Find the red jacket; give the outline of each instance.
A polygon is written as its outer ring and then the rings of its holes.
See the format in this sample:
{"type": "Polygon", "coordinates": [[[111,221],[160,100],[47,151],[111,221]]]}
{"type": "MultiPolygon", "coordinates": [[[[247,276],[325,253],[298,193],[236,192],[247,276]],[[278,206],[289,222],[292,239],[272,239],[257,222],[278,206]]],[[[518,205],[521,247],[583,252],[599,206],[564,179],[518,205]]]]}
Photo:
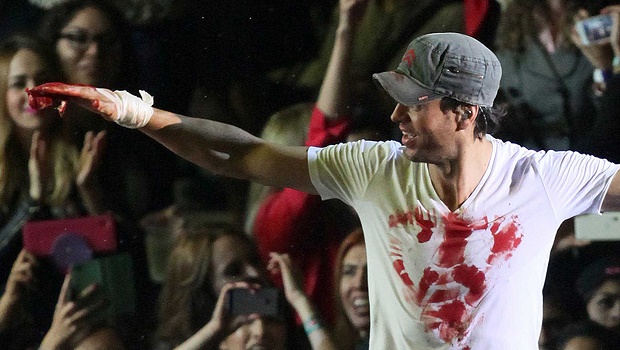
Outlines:
{"type": "MultiPolygon", "coordinates": [[[[333,321],[334,313],[333,297],[334,291],[333,281],[334,263],[339,245],[346,232],[340,232],[344,229],[326,214],[326,206],[318,195],[312,195],[289,188],[285,188],[268,196],[261,205],[254,222],[253,231],[261,257],[266,263],[269,259],[268,252],[288,253],[294,264],[301,269],[304,277],[304,290],[321,312],[324,319],[328,322],[333,321]]],[[[325,146],[344,141],[350,125],[350,118],[340,117],[336,120],[327,120],[322,112],[315,107],[312,112],[306,146],[325,146]]]]}

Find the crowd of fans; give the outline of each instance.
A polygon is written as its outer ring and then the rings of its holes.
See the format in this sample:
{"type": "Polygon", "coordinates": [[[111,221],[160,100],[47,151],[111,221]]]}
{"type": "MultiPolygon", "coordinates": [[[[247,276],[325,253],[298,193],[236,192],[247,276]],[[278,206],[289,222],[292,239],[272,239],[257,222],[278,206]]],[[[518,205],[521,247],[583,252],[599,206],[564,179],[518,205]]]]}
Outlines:
{"type": "MultiPolygon", "coordinates": [[[[357,0],[282,3],[267,1],[256,2],[122,1],[87,0],[5,1],[0,6],[0,317],[0,343],[4,349],[245,349],[257,345],[270,349],[367,349],[370,321],[364,240],[356,214],[342,203],[290,189],[270,188],[215,176],[179,158],[139,132],[123,128],[71,106],[36,111],[29,106],[26,90],[45,82],[67,82],[135,92],[138,87],[154,95],[156,107],[234,124],[277,144],[320,146],[359,139],[388,140],[397,134],[387,118],[394,103],[371,83],[371,74],[394,67],[411,38],[438,30],[470,34],[494,49],[502,63],[503,74],[499,100],[508,112],[494,136],[538,150],[573,150],[620,162],[620,28],[620,4],[614,1],[534,0],[481,1],[357,0]],[[99,280],[81,291],[74,287],[78,271],[58,269],[51,256],[35,255],[23,246],[22,229],[28,222],[114,214],[118,251],[94,254],[94,260],[126,252],[133,262],[126,271],[134,281],[135,305],[103,313],[116,303],[109,290],[116,280],[99,280]],[[230,314],[230,289],[278,288],[277,313],[230,314]],[[600,13],[611,13],[615,23],[610,42],[585,45],[575,30],[575,21],[600,13]]],[[[544,292],[544,308],[539,346],[546,350],[620,349],[620,262],[618,232],[609,232],[609,241],[579,241],[572,220],[563,224],[553,247],[544,292]]]]}

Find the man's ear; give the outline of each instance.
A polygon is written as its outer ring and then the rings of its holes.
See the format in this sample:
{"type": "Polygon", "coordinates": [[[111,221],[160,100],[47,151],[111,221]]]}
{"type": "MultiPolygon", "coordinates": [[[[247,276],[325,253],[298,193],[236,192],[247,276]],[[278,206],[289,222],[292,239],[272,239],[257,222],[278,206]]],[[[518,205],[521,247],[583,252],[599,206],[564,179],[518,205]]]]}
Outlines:
{"type": "Polygon", "coordinates": [[[458,117],[458,122],[457,120],[459,130],[466,129],[469,125],[474,124],[478,114],[479,110],[479,106],[470,106],[460,105],[454,110],[458,117]]]}

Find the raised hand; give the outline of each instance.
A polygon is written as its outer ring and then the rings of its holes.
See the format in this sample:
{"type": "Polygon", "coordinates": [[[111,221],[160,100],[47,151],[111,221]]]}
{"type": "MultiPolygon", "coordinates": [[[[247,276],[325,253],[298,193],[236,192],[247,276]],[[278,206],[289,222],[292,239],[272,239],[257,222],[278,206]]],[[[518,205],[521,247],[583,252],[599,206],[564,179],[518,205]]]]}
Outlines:
{"type": "Polygon", "coordinates": [[[79,168],[76,177],[76,183],[83,205],[91,215],[96,215],[105,212],[105,208],[102,191],[96,178],[97,170],[100,164],[100,160],[105,147],[105,131],[101,131],[95,135],[92,131],[86,133],[82,150],[81,149],[79,168]]]}
{"type": "MultiPolygon", "coordinates": [[[[612,47],[609,42],[587,44],[583,42],[574,25],[570,35],[572,41],[580,50],[583,54],[592,64],[595,68],[602,69],[611,69],[613,56],[612,47]]],[[[575,22],[586,19],[591,16],[585,9],[580,9],[574,17],[575,22]]],[[[618,20],[617,12],[614,21],[615,31],[617,32],[618,20]]],[[[612,41],[614,36],[617,43],[618,33],[612,32],[612,41]]]]}
{"type": "Polygon", "coordinates": [[[285,295],[288,301],[295,310],[300,318],[303,322],[303,326],[313,350],[334,350],[338,348],[328,330],[323,326],[316,309],[305,293],[302,288],[302,280],[300,272],[292,263],[288,254],[282,254],[271,252],[267,268],[270,271],[275,274],[279,273],[282,277],[285,295]]]}
{"type": "Polygon", "coordinates": [[[30,183],[29,192],[31,198],[37,201],[42,199],[46,186],[46,182],[50,175],[50,166],[48,154],[49,152],[47,141],[38,130],[34,132],[32,137],[28,165],[30,183]]]}
{"type": "Polygon", "coordinates": [[[221,290],[210,321],[191,337],[183,343],[176,347],[175,350],[192,350],[217,348],[220,342],[250,317],[254,317],[254,315],[245,315],[232,318],[228,311],[229,297],[229,291],[233,289],[242,288],[258,288],[261,286],[254,284],[250,284],[246,282],[232,282],[225,285],[221,290]]]}
{"type": "Polygon", "coordinates": [[[614,52],[615,57],[620,57],[620,4],[616,5],[611,5],[604,8],[601,11],[602,14],[609,14],[612,16],[613,24],[610,40],[611,45],[614,52]]]}
{"type": "Polygon", "coordinates": [[[31,107],[38,110],[52,106],[57,102],[65,101],[69,100],[76,103],[89,111],[100,114],[110,121],[114,121],[118,118],[115,114],[116,110],[111,102],[102,92],[98,92],[95,87],[79,85],[75,85],[53,82],[43,84],[33,88],[26,90],[29,96],[29,102],[31,107]]]}
{"type": "Polygon", "coordinates": [[[106,131],[100,131],[95,135],[93,131],[88,131],[85,135],[83,147],[81,151],[79,169],[76,179],[77,186],[82,186],[91,183],[93,179],[100,162],[101,156],[105,147],[105,139],[106,131]]]}
{"type": "Polygon", "coordinates": [[[341,26],[345,22],[350,25],[354,27],[360,22],[364,14],[368,4],[368,0],[339,0],[340,22],[341,26]]]}
{"type": "Polygon", "coordinates": [[[36,280],[34,270],[37,265],[37,260],[35,256],[26,250],[22,250],[14,262],[5,287],[5,290],[0,299],[0,331],[4,331],[8,328],[14,325],[19,318],[18,313],[22,306],[21,301],[28,291],[34,289],[36,280]]]}
{"type": "Polygon", "coordinates": [[[266,268],[273,274],[281,274],[285,295],[289,303],[294,307],[301,300],[308,299],[302,288],[302,279],[301,274],[298,269],[296,269],[292,263],[288,254],[282,254],[271,252],[270,254],[270,259],[266,268]]]}
{"type": "Polygon", "coordinates": [[[36,281],[34,268],[38,265],[37,258],[31,253],[24,249],[22,249],[14,262],[5,287],[5,295],[17,298],[22,297],[26,291],[33,289],[36,281]]]}
{"type": "Polygon", "coordinates": [[[70,285],[71,273],[68,273],[65,277],[60,293],[54,314],[52,324],[49,330],[46,334],[39,348],[42,350],[52,350],[68,348],[87,335],[91,332],[98,321],[96,313],[104,308],[107,304],[96,285],[91,285],[79,294],[75,300],[71,300],[70,294],[70,285]]]}

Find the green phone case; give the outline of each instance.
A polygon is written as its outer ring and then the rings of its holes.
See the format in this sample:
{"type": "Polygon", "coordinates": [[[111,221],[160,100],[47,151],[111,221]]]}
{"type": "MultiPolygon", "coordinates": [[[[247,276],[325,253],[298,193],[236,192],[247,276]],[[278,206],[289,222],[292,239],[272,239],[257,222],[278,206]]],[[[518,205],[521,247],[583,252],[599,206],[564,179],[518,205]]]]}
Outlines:
{"type": "Polygon", "coordinates": [[[136,302],[135,289],[133,277],[133,265],[131,257],[128,253],[121,253],[110,256],[94,259],[82,264],[73,267],[72,274],[71,284],[74,295],[80,292],[91,284],[96,283],[101,287],[109,303],[104,312],[104,317],[109,320],[112,320],[118,316],[134,313],[136,302]]]}

